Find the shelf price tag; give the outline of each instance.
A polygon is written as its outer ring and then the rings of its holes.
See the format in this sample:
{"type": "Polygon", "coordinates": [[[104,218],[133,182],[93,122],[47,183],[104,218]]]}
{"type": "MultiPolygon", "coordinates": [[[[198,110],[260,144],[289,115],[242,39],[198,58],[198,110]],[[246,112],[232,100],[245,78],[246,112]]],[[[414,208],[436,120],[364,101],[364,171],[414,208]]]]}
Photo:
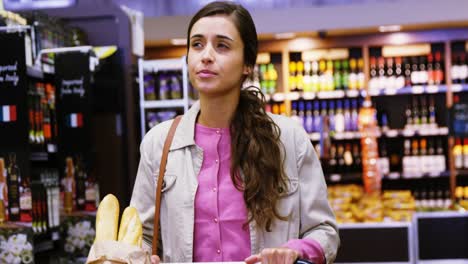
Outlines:
{"type": "Polygon", "coordinates": [[[452,84],[452,92],[461,92],[463,89],[462,85],[458,84],[454,84],[453,86],[452,84]]]}
{"type": "Polygon", "coordinates": [[[439,91],[439,87],[435,85],[430,85],[426,87],[426,92],[429,93],[438,93],[439,91]]]}
{"type": "Polygon", "coordinates": [[[422,94],[424,91],[424,87],[419,85],[415,85],[417,86],[413,86],[411,89],[411,92],[414,94],[422,94]]]}

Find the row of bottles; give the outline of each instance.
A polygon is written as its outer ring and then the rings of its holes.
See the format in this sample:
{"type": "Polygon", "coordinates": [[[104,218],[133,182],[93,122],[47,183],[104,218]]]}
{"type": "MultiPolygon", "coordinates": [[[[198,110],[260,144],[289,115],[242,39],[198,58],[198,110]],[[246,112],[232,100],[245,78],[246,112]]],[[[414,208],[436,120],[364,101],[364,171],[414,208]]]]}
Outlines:
{"type": "Polygon", "coordinates": [[[58,170],[42,170],[39,174],[40,181],[33,181],[32,186],[32,219],[32,228],[35,233],[42,233],[47,231],[48,229],[58,227],[60,224],[60,198],[59,175],[58,170]]]}
{"type": "Polygon", "coordinates": [[[30,185],[30,179],[22,175],[17,162],[15,153],[9,153],[7,161],[2,157],[0,157],[0,208],[0,222],[9,220],[14,221],[21,221],[30,222],[32,218],[31,217],[32,201],[30,185]]]}
{"type": "Polygon", "coordinates": [[[312,101],[292,101],[291,106],[291,118],[295,120],[304,127],[307,133],[320,132],[322,128],[324,117],[328,118],[330,131],[339,133],[343,132],[358,131],[358,99],[346,100],[312,101]]]}
{"type": "Polygon", "coordinates": [[[274,114],[281,115],[286,115],[286,104],[283,102],[276,102],[270,101],[272,102],[268,102],[265,106],[265,111],[270,112],[274,114]]]}
{"type": "Polygon", "coordinates": [[[452,55],[452,62],[451,73],[452,83],[457,84],[464,84],[468,83],[468,53],[464,51],[459,51],[461,52],[453,52],[452,55]]]}
{"type": "Polygon", "coordinates": [[[38,145],[43,146],[44,144],[55,143],[57,142],[58,131],[55,94],[55,87],[49,83],[35,82],[37,83],[31,83],[28,92],[28,105],[29,127],[29,143],[33,145],[38,145]]]}
{"type": "Polygon", "coordinates": [[[450,191],[448,187],[445,188],[441,186],[433,185],[428,185],[430,186],[420,187],[414,190],[413,193],[415,200],[416,210],[420,212],[435,211],[444,211],[452,209],[452,203],[450,191]]]}
{"type": "Polygon", "coordinates": [[[447,170],[445,153],[441,138],[422,137],[422,138],[405,139],[403,143],[403,156],[397,151],[393,151],[390,149],[391,143],[385,139],[380,139],[379,144],[379,157],[377,161],[380,173],[385,177],[400,177],[399,172],[402,172],[402,178],[420,178],[425,175],[438,176],[447,170]]]}
{"type": "Polygon", "coordinates": [[[181,72],[179,71],[160,71],[155,74],[150,73],[146,73],[144,77],[144,94],[145,100],[157,100],[180,99],[183,97],[183,86],[181,72]]]}
{"type": "Polygon", "coordinates": [[[278,73],[273,63],[270,63],[266,64],[259,64],[254,67],[254,72],[253,77],[254,75],[253,85],[260,88],[264,94],[272,94],[277,92],[278,84],[277,82],[278,78],[278,73]]]}
{"type": "Polygon", "coordinates": [[[455,140],[455,144],[452,151],[453,152],[454,162],[455,169],[459,170],[462,169],[468,169],[468,138],[461,138],[457,137],[455,140]]]}
{"type": "Polygon", "coordinates": [[[355,172],[358,173],[362,171],[362,161],[360,147],[359,143],[332,143],[329,148],[327,153],[322,160],[322,164],[325,175],[339,174],[343,174],[355,172]]]}
{"type": "Polygon", "coordinates": [[[289,87],[291,91],[317,92],[320,91],[349,90],[359,90],[364,89],[365,85],[364,66],[364,62],[362,58],[348,58],[350,59],[336,60],[325,59],[312,61],[291,61],[289,64],[289,87]]]}
{"type": "Polygon", "coordinates": [[[435,104],[433,95],[428,97],[424,96],[413,96],[411,103],[408,103],[405,111],[405,115],[406,119],[405,128],[410,129],[417,129],[415,130],[423,129],[427,129],[429,124],[429,127],[437,127],[436,112],[435,104]]]}
{"type": "Polygon", "coordinates": [[[454,208],[457,209],[461,209],[459,210],[464,211],[468,210],[468,186],[457,186],[455,189],[455,203],[458,208],[454,208]]]}
{"type": "Polygon", "coordinates": [[[31,182],[29,177],[22,174],[16,160],[16,153],[9,153],[7,163],[4,158],[0,156],[0,222],[11,221],[31,222],[38,221],[46,221],[49,227],[54,227],[59,225],[60,205],[63,205],[64,213],[70,213],[75,210],[95,211],[100,200],[99,191],[99,186],[93,177],[88,177],[84,163],[79,156],[75,157],[76,165],[74,165],[72,157],[67,157],[65,175],[62,180],[63,192],[60,196],[59,174],[53,170],[42,170],[39,174],[39,180],[31,182]],[[43,219],[48,217],[47,221],[43,219]]]}
{"type": "Polygon", "coordinates": [[[395,90],[400,89],[406,86],[423,85],[439,85],[444,83],[444,71],[443,54],[438,51],[424,56],[400,57],[376,57],[372,56],[370,59],[370,69],[369,90],[373,91],[385,89],[395,90]]]}
{"type": "Polygon", "coordinates": [[[404,155],[402,161],[402,165],[403,177],[410,178],[421,178],[425,173],[433,176],[438,176],[447,170],[446,163],[446,159],[441,139],[422,138],[418,140],[419,139],[406,139],[404,142],[404,155]]]}
{"type": "Polygon", "coordinates": [[[74,158],[70,156],[65,159],[65,174],[61,183],[63,187],[63,204],[64,212],[68,214],[76,210],[83,211],[95,211],[100,200],[99,190],[99,186],[94,177],[87,174],[84,162],[80,155],[78,155],[74,158]]]}

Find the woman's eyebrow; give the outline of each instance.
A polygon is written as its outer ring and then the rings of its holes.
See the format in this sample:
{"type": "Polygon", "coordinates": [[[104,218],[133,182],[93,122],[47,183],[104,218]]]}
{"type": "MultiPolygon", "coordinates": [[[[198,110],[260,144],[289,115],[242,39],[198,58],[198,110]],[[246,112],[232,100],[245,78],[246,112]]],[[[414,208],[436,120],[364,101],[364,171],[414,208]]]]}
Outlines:
{"type": "MultiPolygon", "coordinates": [[[[231,41],[235,41],[233,39],[227,36],[218,34],[217,36],[216,34],[216,38],[223,39],[231,41]]],[[[192,36],[191,35],[190,39],[199,38],[204,38],[204,35],[200,34],[196,34],[192,36]]]]}

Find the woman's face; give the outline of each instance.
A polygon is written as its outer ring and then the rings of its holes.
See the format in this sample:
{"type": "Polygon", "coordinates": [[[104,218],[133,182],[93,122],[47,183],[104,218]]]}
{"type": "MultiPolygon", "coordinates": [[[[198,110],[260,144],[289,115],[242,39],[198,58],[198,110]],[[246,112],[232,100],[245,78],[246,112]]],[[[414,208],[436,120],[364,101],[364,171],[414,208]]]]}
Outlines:
{"type": "Polygon", "coordinates": [[[190,33],[190,37],[188,57],[188,67],[191,84],[198,90],[201,95],[214,96],[227,94],[236,90],[240,91],[244,75],[248,74],[249,69],[244,64],[244,45],[237,29],[229,17],[225,15],[218,15],[200,18],[193,26],[190,33]]]}

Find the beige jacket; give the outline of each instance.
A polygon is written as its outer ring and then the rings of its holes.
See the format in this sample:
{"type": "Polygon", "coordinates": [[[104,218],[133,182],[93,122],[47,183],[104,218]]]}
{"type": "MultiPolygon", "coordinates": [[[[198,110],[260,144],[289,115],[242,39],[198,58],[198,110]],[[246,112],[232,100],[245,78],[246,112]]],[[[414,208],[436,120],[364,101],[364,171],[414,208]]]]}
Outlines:
{"type": "MultiPolygon", "coordinates": [[[[286,150],[285,171],[289,179],[289,189],[279,203],[280,215],[292,215],[289,221],[274,221],[271,232],[267,232],[250,223],[251,254],[259,253],[263,248],[279,247],[290,239],[301,238],[311,238],[315,240],[322,246],[328,263],[332,263],[335,258],[339,244],[339,238],[334,216],[327,199],[327,189],[320,163],[318,159],[307,134],[297,123],[286,117],[275,115],[270,115],[281,130],[281,140],[286,150]]],[[[203,150],[194,143],[194,131],[196,119],[201,107],[197,102],[183,117],[176,131],[169,154],[162,192],[160,221],[163,251],[162,258],[163,262],[192,262],[193,257],[194,209],[194,202],[197,189],[197,176],[202,165],[203,150]]],[[[144,248],[151,248],[153,229],[155,190],[164,141],[173,120],[162,123],[151,129],[145,136],[140,147],[141,157],[131,201],[131,205],[136,207],[140,215],[143,225],[144,248]]]]}

